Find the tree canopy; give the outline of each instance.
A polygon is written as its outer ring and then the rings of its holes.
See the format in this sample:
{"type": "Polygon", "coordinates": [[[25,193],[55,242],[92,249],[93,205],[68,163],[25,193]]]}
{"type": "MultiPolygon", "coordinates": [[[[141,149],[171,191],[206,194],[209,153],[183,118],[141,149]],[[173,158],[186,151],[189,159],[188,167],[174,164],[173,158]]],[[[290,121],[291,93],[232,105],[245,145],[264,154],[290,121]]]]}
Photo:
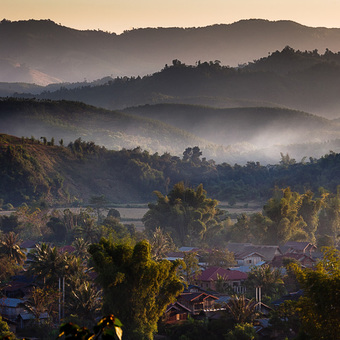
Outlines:
{"type": "Polygon", "coordinates": [[[190,188],[185,186],[183,182],[178,182],[166,197],[156,190],[155,193],[158,199],[156,204],[152,203],[149,204],[149,211],[144,215],[143,220],[146,230],[150,232],[155,231],[158,226],[170,233],[171,237],[179,244],[184,245],[188,245],[206,240],[213,235],[213,233],[220,229],[220,225],[216,219],[218,212],[217,208],[218,201],[206,197],[206,192],[201,184],[195,189],[190,188]]]}
{"type": "Polygon", "coordinates": [[[333,248],[326,248],[324,252],[324,258],[316,265],[316,269],[305,269],[293,264],[294,269],[298,279],[304,291],[304,296],[300,298],[297,303],[296,308],[302,324],[302,329],[309,337],[309,339],[332,340],[339,339],[340,327],[340,252],[333,248]]]}
{"type": "Polygon", "coordinates": [[[138,243],[133,247],[126,244],[115,244],[103,238],[99,243],[91,245],[89,251],[93,257],[94,267],[98,275],[97,279],[103,289],[103,310],[105,314],[114,312],[121,321],[125,327],[124,332],[129,339],[153,339],[153,334],[157,329],[157,323],[159,318],[163,313],[167,305],[175,300],[175,298],[183,289],[183,285],[177,275],[177,269],[181,263],[178,261],[172,263],[166,260],[157,262],[151,259],[150,246],[147,241],[142,241],[138,243]]]}

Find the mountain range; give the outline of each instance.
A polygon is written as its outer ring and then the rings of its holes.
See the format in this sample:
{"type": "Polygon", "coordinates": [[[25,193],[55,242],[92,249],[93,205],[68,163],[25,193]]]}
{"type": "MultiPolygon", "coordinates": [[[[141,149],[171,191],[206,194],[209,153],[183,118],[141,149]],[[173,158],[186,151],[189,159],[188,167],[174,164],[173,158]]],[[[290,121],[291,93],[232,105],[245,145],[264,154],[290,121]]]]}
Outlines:
{"type": "Polygon", "coordinates": [[[32,70],[36,67],[47,76],[61,80],[77,79],[76,73],[82,74],[82,80],[74,82],[52,83],[46,86],[24,82],[0,82],[0,106],[1,132],[18,136],[53,139],[69,143],[79,138],[116,150],[140,147],[153,153],[166,152],[180,156],[187,147],[199,146],[205,158],[220,162],[244,164],[248,161],[259,161],[266,164],[279,162],[281,152],[297,159],[322,156],[331,150],[338,151],[340,142],[339,116],[340,104],[338,90],[340,86],[340,53],[336,51],[340,36],[338,29],[309,28],[289,21],[272,22],[263,20],[248,20],[229,25],[216,25],[204,28],[142,29],[127,31],[120,35],[97,31],[79,31],[63,27],[48,20],[11,22],[4,20],[0,23],[0,56],[8,76],[12,70],[8,63],[19,65],[16,69],[32,70]],[[154,70],[157,65],[162,65],[156,72],[142,76],[128,76],[138,68],[140,75],[145,71],[145,59],[154,70]],[[221,52],[225,58],[237,57],[239,64],[234,67],[225,65],[227,59],[218,58],[221,52]],[[122,76],[111,77],[107,67],[112,68],[114,62],[122,76]],[[287,43],[302,48],[297,50],[290,46],[275,51],[275,46],[287,43]],[[84,77],[90,79],[101,73],[104,77],[90,82],[84,77]],[[104,54],[111,65],[102,62],[104,54]],[[252,61],[241,63],[252,54],[252,61]],[[273,52],[263,52],[264,45],[273,52]],[[325,49],[324,53],[317,52],[320,47],[325,49]],[[133,66],[131,58],[139,61],[133,66]],[[190,65],[186,60],[196,60],[190,65]],[[165,65],[166,58],[172,61],[165,65]],[[253,59],[261,51],[260,57],[253,59]],[[309,45],[313,48],[304,51],[309,45]]]}
{"type": "Polygon", "coordinates": [[[322,52],[328,49],[334,51],[340,51],[340,28],[316,28],[304,26],[292,21],[272,21],[256,19],[244,20],[230,24],[215,25],[196,28],[143,28],[126,31],[119,35],[108,32],[88,30],[82,31],[62,26],[50,20],[9,21],[5,19],[0,22],[0,82],[25,82],[43,85],[59,82],[76,82],[91,81],[107,76],[141,76],[154,73],[176,58],[187,64],[194,64],[199,61],[213,61],[218,60],[224,65],[236,66],[240,64],[251,62],[277,50],[281,50],[287,45],[299,50],[318,50],[322,52]]]}

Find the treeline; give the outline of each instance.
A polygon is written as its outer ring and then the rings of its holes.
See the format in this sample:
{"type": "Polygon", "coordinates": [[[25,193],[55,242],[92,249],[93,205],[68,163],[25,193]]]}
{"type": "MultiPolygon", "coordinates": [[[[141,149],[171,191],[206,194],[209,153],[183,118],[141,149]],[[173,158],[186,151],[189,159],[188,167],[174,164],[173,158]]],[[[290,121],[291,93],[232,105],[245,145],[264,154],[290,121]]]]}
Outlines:
{"type": "MultiPolygon", "coordinates": [[[[324,112],[337,113],[334,107],[338,107],[336,89],[339,85],[340,61],[340,54],[328,50],[323,54],[319,54],[317,50],[301,52],[288,46],[281,51],[276,51],[267,57],[236,67],[222,66],[219,60],[209,61],[197,61],[195,65],[188,65],[175,58],[170,65],[166,65],[161,71],[142,77],[117,77],[103,85],[95,86],[84,86],[73,89],[61,88],[54,92],[46,91],[39,96],[31,95],[41,99],[62,99],[82,101],[89,104],[110,109],[119,109],[131,106],[166,102],[203,104],[224,107],[228,106],[228,102],[233,103],[237,100],[241,106],[249,106],[250,101],[254,107],[256,103],[272,103],[310,112],[317,113],[322,107],[324,112]]],[[[19,96],[28,97],[27,93],[19,96]]]]}
{"type": "Polygon", "coordinates": [[[0,153],[0,196],[3,205],[10,203],[17,206],[25,202],[38,204],[42,202],[49,205],[77,202],[87,202],[92,195],[104,195],[109,202],[118,203],[145,202],[154,199],[152,192],[156,190],[168,195],[169,190],[174,184],[182,181],[187,185],[195,187],[202,183],[211,197],[232,204],[238,201],[258,200],[263,202],[271,197],[274,186],[282,188],[290,186],[293,191],[303,193],[310,190],[317,194],[320,189],[335,193],[340,181],[340,155],[332,151],[319,159],[311,159],[298,162],[286,155],[282,154],[280,164],[263,166],[258,162],[249,162],[245,165],[223,163],[218,164],[203,157],[199,147],[188,147],[180,157],[165,153],[161,155],[157,153],[152,154],[138,147],[131,150],[112,151],[99,146],[92,142],[85,142],[79,138],[66,146],[52,145],[51,141],[39,142],[33,138],[18,138],[2,135],[0,153]]]}

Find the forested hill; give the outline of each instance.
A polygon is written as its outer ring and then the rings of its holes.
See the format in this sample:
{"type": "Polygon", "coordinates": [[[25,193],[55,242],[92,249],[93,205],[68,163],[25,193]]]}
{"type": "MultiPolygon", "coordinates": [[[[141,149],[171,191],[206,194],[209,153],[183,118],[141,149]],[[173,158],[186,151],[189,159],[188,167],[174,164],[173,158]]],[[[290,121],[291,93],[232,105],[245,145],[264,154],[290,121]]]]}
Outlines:
{"type": "Polygon", "coordinates": [[[260,107],[252,107],[221,109],[205,106],[182,104],[168,104],[148,105],[130,108],[122,112],[97,108],[80,102],[25,99],[3,98],[0,102],[1,133],[19,136],[53,139],[57,145],[62,140],[65,145],[80,137],[85,141],[92,142],[110,149],[119,150],[123,148],[132,149],[139,147],[151,153],[161,153],[168,152],[175,156],[181,156],[183,151],[189,146],[196,145],[200,147],[204,157],[219,163],[223,162],[244,164],[248,161],[259,161],[264,164],[279,162],[281,152],[286,153],[299,160],[305,157],[319,158],[331,150],[338,151],[340,147],[340,123],[299,111],[282,108],[260,107]]]}
{"type": "MultiPolygon", "coordinates": [[[[130,77],[117,78],[101,85],[91,85],[70,89],[64,87],[54,92],[46,91],[37,97],[43,99],[62,99],[82,101],[92,105],[113,109],[120,109],[132,106],[161,103],[180,103],[206,105],[217,107],[238,107],[279,106],[303,111],[326,117],[339,117],[340,103],[338,92],[340,85],[340,53],[327,52],[318,55],[317,51],[303,52],[287,47],[281,51],[277,51],[268,56],[238,68],[223,66],[219,61],[209,62],[199,62],[195,65],[187,65],[177,59],[173,60],[171,65],[166,65],[161,71],[145,77],[130,77]]],[[[28,93],[21,96],[29,96],[28,93]]]]}
{"type": "Polygon", "coordinates": [[[134,148],[138,146],[150,151],[181,153],[189,144],[206,145],[209,143],[185,131],[155,120],[131,115],[126,113],[98,108],[80,102],[62,101],[40,101],[32,99],[20,99],[2,98],[0,102],[0,108],[1,132],[18,136],[54,139],[57,145],[61,139],[66,144],[80,137],[84,140],[94,142],[99,145],[103,145],[111,149],[134,148]]]}
{"type": "Polygon", "coordinates": [[[241,21],[226,25],[215,25],[198,28],[154,28],[134,29],[120,34],[98,31],[81,31],[62,26],[49,20],[33,20],[12,22],[6,19],[0,22],[0,82],[30,82],[44,85],[54,82],[74,82],[86,79],[91,81],[108,75],[119,76],[141,76],[155,72],[174,59],[178,59],[187,64],[193,64],[199,60],[220,60],[223,65],[236,66],[262,57],[273,51],[280,50],[287,45],[303,51],[317,49],[322,52],[327,48],[333,51],[340,51],[340,29],[317,28],[307,27],[291,21],[271,21],[254,19],[241,21]]]}
{"type": "Polygon", "coordinates": [[[217,144],[228,145],[245,142],[250,143],[258,148],[266,147],[277,144],[282,145],[312,142],[340,138],[340,124],[336,122],[304,112],[282,108],[262,107],[253,107],[227,108],[223,109],[204,106],[176,104],[158,104],[156,105],[149,105],[127,108],[123,112],[131,113],[138,116],[156,119],[171,125],[185,130],[195,135],[200,136],[217,144]]]}
{"type": "Polygon", "coordinates": [[[303,192],[308,189],[318,192],[319,187],[335,192],[340,180],[340,155],[332,152],[318,160],[312,158],[307,162],[297,163],[287,155],[283,155],[279,165],[263,166],[259,163],[249,162],[244,166],[223,163],[218,165],[201,157],[201,152],[198,147],[186,148],[181,158],[168,154],[151,154],[138,148],[132,150],[110,151],[91,142],[84,142],[79,139],[66,146],[57,146],[51,141],[40,141],[33,138],[19,138],[7,135],[0,135],[0,196],[4,203],[20,204],[24,202],[44,202],[48,204],[87,202],[92,195],[104,195],[110,203],[144,202],[154,199],[152,192],[158,190],[166,194],[175,183],[183,181],[192,187],[202,183],[210,196],[220,200],[236,200],[247,201],[255,199],[259,201],[269,199],[276,184],[280,188],[291,186],[292,190],[303,192]]]}

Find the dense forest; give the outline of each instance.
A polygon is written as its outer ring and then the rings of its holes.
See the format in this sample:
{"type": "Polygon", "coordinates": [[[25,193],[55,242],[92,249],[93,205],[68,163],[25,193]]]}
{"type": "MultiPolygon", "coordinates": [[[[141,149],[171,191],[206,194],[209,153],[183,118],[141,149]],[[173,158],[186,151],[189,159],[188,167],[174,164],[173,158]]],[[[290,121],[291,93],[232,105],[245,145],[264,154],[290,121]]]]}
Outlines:
{"type": "Polygon", "coordinates": [[[331,150],[337,151],[340,145],[340,126],[338,120],[331,120],[299,111],[282,108],[258,107],[216,108],[206,106],[183,104],[164,104],[148,105],[130,108],[123,111],[113,111],[94,107],[80,102],[27,99],[3,98],[0,102],[0,116],[2,124],[2,133],[19,136],[29,137],[33,136],[40,137],[63,139],[65,145],[78,138],[88,142],[92,141],[101,146],[115,150],[141,148],[152,153],[163,153],[167,152],[180,157],[188,146],[195,145],[199,146],[205,158],[212,159],[217,163],[227,162],[232,164],[236,163],[244,165],[248,161],[258,161],[265,165],[279,162],[281,153],[289,153],[291,157],[300,160],[305,157],[319,158],[331,150]]]}
{"type": "MultiPolygon", "coordinates": [[[[218,107],[283,106],[329,117],[335,117],[339,109],[337,93],[336,89],[339,88],[340,54],[328,50],[323,54],[319,54],[317,50],[301,52],[288,46],[280,51],[273,52],[268,56],[238,67],[223,66],[219,60],[209,61],[196,61],[196,65],[187,65],[179,60],[175,59],[158,72],[146,76],[118,77],[102,85],[95,85],[82,86],[74,89],[63,87],[56,91],[46,91],[39,95],[32,95],[41,99],[63,99],[80,101],[93,105],[111,109],[120,109],[131,106],[159,103],[181,103],[200,104],[218,107]]],[[[22,94],[26,97],[30,94],[22,94]]]]}
{"type": "Polygon", "coordinates": [[[272,165],[262,165],[258,162],[249,162],[244,165],[223,163],[218,164],[203,157],[200,148],[196,146],[185,148],[182,157],[174,156],[168,153],[160,154],[156,153],[152,154],[140,148],[113,151],[79,139],[63,146],[63,140],[26,138],[19,138],[1,134],[1,178],[0,193],[4,204],[10,203],[17,206],[23,203],[42,200],[49,204],[87,202],[92,195],[104,195],[112,203],[129,202],[145,202],[153,198],[152,191],[157,190],[167,195],[171,186],[180,181],[194,187],[202,183],[210,196],[219,200],[232,202],[253,200],[264,201],[270,197],[274,187],[289,187],[301,193],[311,190],[317,194],[320,187],[334,193],[339,182],[340,173],[339,169],[340,155],[331,151],[319,159],[311,158],[298,162],[287,154],[281,154],[281,163],[272,165]]]}

